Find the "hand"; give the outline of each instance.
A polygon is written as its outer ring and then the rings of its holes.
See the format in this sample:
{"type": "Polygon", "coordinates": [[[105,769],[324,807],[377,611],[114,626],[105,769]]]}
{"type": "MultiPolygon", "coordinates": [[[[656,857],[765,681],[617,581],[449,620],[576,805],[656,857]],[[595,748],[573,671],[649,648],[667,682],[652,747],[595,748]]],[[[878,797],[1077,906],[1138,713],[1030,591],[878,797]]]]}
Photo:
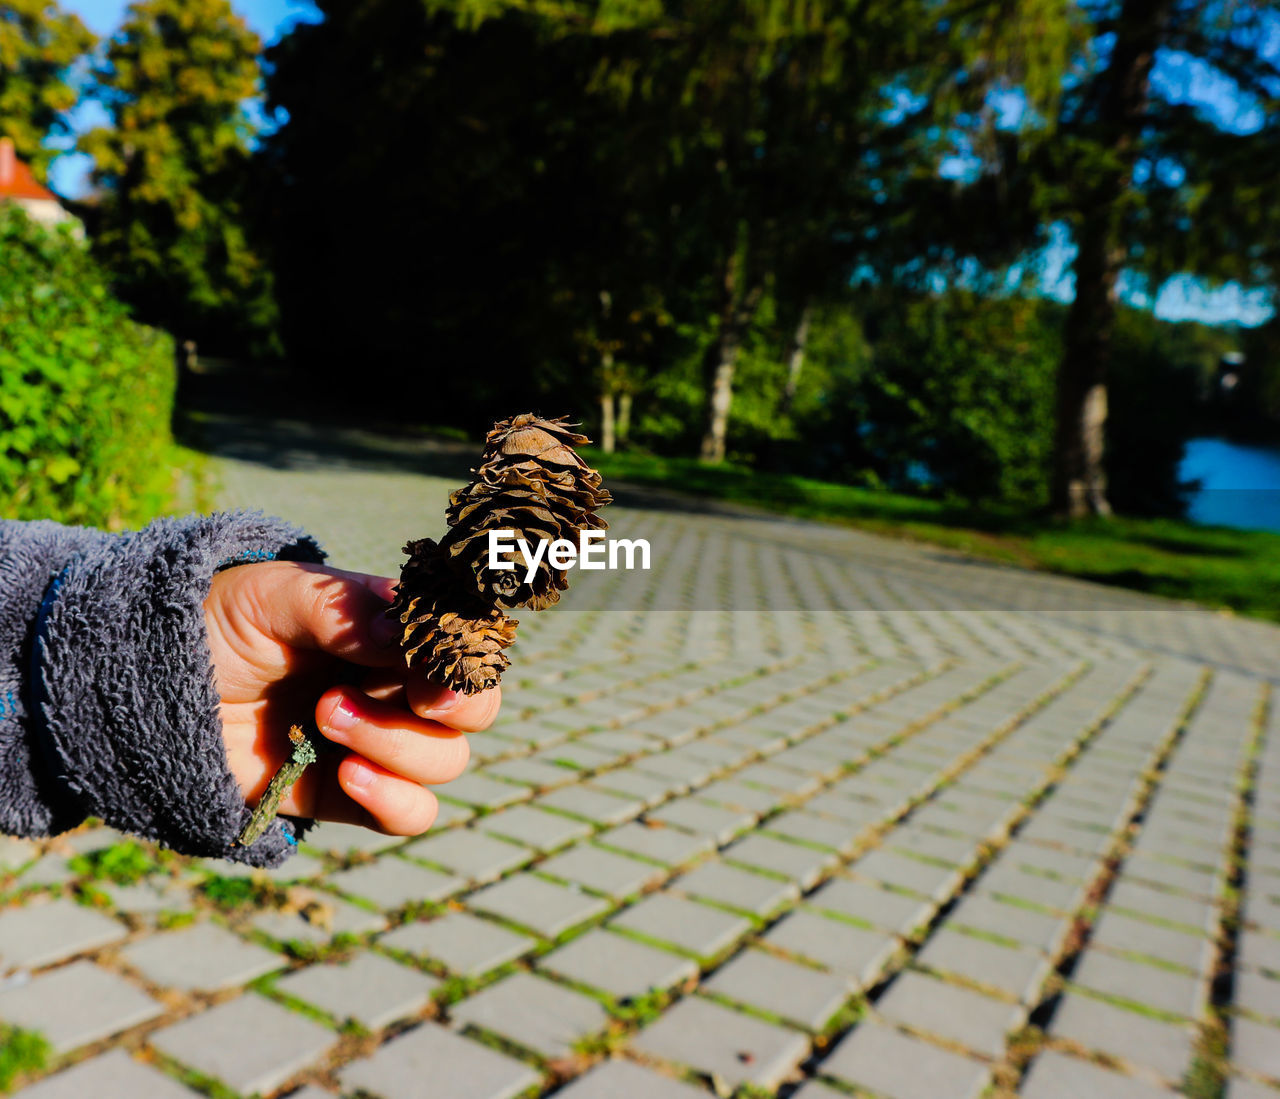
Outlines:
{"type": "Polygon", "coordinates": [[[312,564],[265,562],[232,567],[215,574],[204,608],[229,766],[250,805],[254,805],[289,752],[287,730],[312,714],[323,735],[346,751],[322,751],[281,803],[283,814],[355,823],[400,836],[425,832],[436,818],[437,801],[423,785],[446,783],[462,774],[470,754],[464,732],[482,730],[492,723],[501,702],[498,688],[468,697],[438,687],[407,671],[395,641],[396,625],[383,615],[396,581],[312,564]]]}

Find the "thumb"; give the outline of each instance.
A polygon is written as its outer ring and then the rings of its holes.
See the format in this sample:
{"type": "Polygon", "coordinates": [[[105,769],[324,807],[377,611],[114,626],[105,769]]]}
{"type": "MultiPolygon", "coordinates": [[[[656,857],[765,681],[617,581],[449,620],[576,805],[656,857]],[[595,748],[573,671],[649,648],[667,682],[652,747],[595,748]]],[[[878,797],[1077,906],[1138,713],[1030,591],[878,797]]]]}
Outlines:
{"type": "Polygon", "coordinates": [[[399,665],[403,660],[396,641],[399,631],[395,623],[385,615],[395,583],[392,579],[307,563],[273,562],[244,565],[247,603],[259,629],[279,643],[301,649],[316,650],[362,666],[383,667],[399,665]]]}

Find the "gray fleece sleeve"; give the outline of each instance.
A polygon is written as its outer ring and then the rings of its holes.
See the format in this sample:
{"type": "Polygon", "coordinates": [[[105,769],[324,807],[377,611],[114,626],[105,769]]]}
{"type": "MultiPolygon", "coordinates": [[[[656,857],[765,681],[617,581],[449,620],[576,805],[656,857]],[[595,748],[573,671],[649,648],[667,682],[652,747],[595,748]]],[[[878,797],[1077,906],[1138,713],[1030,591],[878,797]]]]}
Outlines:
{"type": "Polygon", "coordinates": [[[47,523],[0,523],[0,702],[8,707],[0,715],[0,823],[9,834],[40,835],[59,832],[90,816],[190,855],[219,856],[254,865],[278,865],[296,844],[293,821],[279,820],[249,849],[232,846],[250,813],[227,765],[203,608],[213,574],[222,566],[273,559],[320,561],[324,556],[314,541],[293,526],[258,513],[238,512],[157,521],[140,531],[116,535],[47,523]]]}

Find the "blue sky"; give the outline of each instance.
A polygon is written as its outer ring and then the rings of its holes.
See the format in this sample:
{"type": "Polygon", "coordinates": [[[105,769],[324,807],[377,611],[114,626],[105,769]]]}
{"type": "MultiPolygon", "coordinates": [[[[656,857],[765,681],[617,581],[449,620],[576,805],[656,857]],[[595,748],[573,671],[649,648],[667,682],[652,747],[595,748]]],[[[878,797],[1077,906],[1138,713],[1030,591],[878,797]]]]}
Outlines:
{"type": "MultiPolygon", "coordinates": [[[[1192,59],[1161,52],[1153,76],[1153,84],[1170,99],[1208,106],[1224,126],[1242,131],[1256,128],[1262,115],[1255,104],[1241,101],[1231,83],[1192,59]]],[[[1175,279],[1160,289],[1153,306],[1157,315],[1170,320],[1192,319],[1216,323],[1235,321],[1247,325],[1259,325],[1273,313],[1269,297],[1232,284],[1210,291],[1191,279],[1175,279]]],[[[310,0],[232,0],[232,5],[269,45],[300,20],[316,20],[320,15],[310,0]]],[[[1069,269],[1075,250],[1065,229],[1056,226],[1052,242],[1039,258],[1043,290],[1050,295],[1067,301],[1073,294],[1073,279],[1069,269]]],[[[76,12],[94,32],[105,39],[121,24],[129,0],[62,0],[62,8],[76,12]]],[[[52,183],[62,194],[82,194],[87,187],[88,158],[72,153],[59,157],[52,166],[52,183]]],[[[77,111],[73,122],[80,131],[105,122],[102,112],[92,103],[77,111]]],[[[1264,51],[1280,53],[1280,19],[1271,24],[1272,33],[1264,51]]],[[[1122,295],[1134,305],[1152,305],[1148,297],[1130,286],[1122,295]]],[[[1021,111],[1017,105],[1004,105],[1014,118],[1021,111]]]]}

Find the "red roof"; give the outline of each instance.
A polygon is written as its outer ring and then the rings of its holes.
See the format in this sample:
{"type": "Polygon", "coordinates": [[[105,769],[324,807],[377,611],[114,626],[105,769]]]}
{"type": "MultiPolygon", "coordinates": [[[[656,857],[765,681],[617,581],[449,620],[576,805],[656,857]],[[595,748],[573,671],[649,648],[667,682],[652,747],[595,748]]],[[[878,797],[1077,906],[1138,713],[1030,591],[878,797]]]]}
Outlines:
{"type": "Polygon", "coordinates": [[[47,200],[56,201],[54,194],[37,182],[28,166],[16,156],[12,139],[5,137],[0,139],[0,198],[47,200]]]}

